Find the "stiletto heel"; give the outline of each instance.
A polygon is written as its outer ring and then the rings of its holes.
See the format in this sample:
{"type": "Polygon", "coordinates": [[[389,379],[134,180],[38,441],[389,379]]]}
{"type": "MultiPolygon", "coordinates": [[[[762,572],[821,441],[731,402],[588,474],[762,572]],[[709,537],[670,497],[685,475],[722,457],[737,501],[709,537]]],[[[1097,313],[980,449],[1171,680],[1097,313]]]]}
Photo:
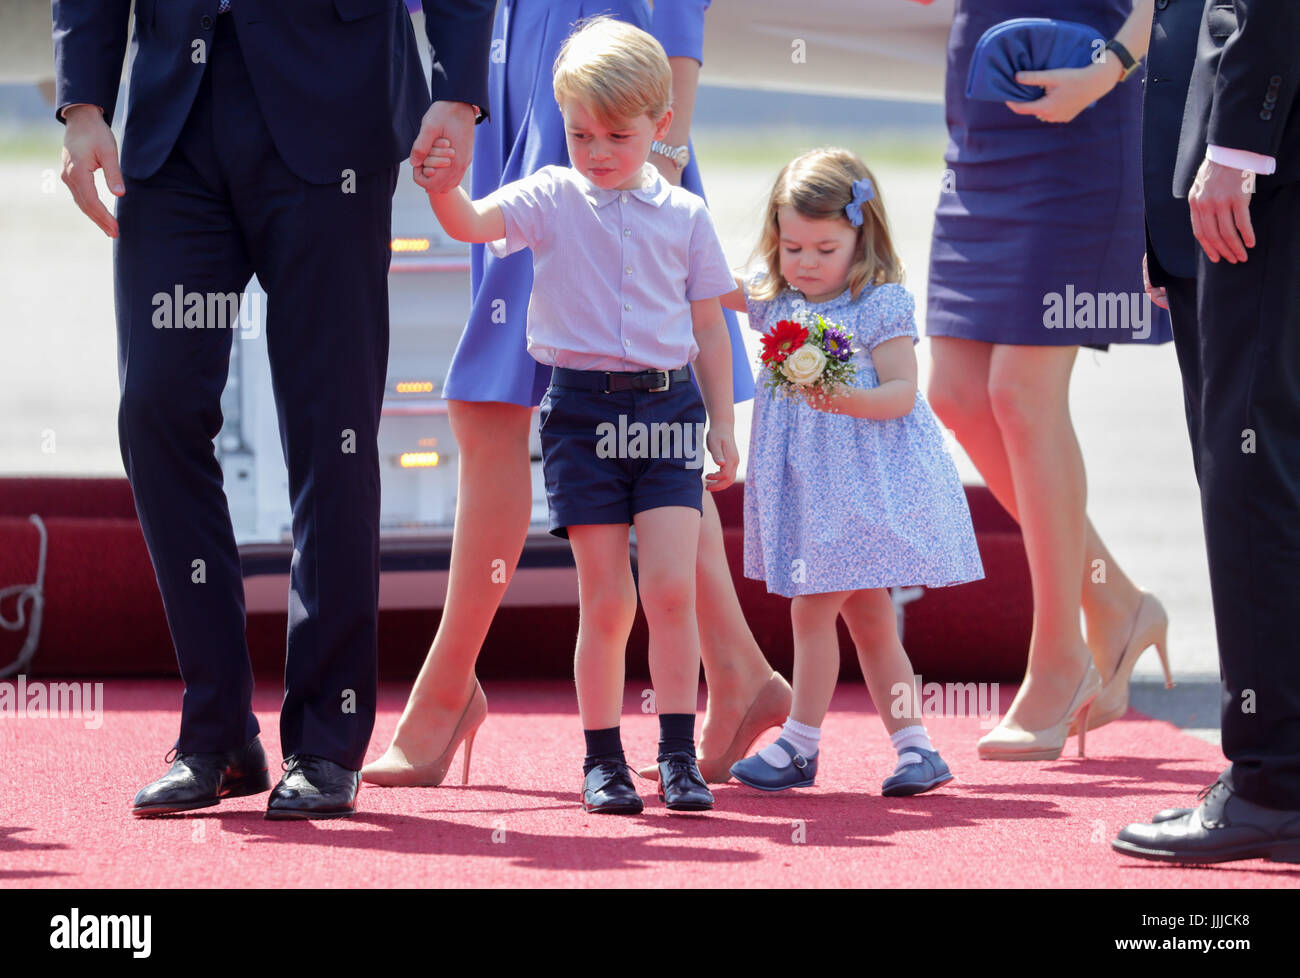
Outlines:
{"type": "Polygon", "coordinates": [[[463,758],[462,779],[462,785],[467,785],[473,744],[478,728],[476,727],[466,738],[463,758]]]}
{"type": "Polygon", "coordinates": [[[1173,680],[1167,654],[1165,634],[1162,633],[1161,637],[1155,643],[1158,656],[1162,666],[1165,678],[1165,688],[1170,689],[1174,688],[1175,684],[1173,680]]]}
{"type": "Polygon", "coordinates": [[[464,743],[465,747],[461,784],[467,784],[473,738],[487,716],[487,700],[476,678],[474,689],[441,755],[430,763],[414,764],[407,757],[403,749],[395,741],[383,756],[362,769],[362,781],[386,787],[440,786],[446,776],[458,748],[464,743]]]}
{"type": "Polygon", "coordinates": [[[1079,734],[1079,756],[1084,758],[1087,716],[1103,684],[1090,657],[1085,673],[1075,694],[1060,720],[1044,730],[1031,731],[1006,718],[979,742],[978,749],[980,759],[1005,761],[1054,760],[1059,758],[1070,735],[1077,729],[1079,734]]]}
{"type": "Polygon", "coordinates": [[[1125,715],[1129,702],[1129,687],[1133,668],[1144,650],[1152,645],[1156,647],[1164,672],[1166,688],[1173,688],[1173,682],[1167,654],[1168,617],[1161,603],[1151,593],[1143,591],[1141,601],[1128,639],[1117,663],[1114,674],[1103,685],[1088,719],[1089,729],[1094,729],[1125,715]]]}

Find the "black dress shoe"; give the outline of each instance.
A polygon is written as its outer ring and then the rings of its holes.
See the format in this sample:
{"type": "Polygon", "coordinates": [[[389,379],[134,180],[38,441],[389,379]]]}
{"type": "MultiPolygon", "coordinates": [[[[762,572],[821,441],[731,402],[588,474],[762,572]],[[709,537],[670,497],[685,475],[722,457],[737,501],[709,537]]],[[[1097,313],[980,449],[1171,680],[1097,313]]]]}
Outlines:
{"type": "Polygon", "coordinates": [[[584,811],[600,814],[640,814],[643,810],[643,802],[632,781],[626,763],[614,762],[601,762],[584,776],[582,799],[584,811]]]}
{"type": "Polygon", "coordinates": [[[267,791],[270,787],[265,754],[257,737],[244,746],[228,752],[180,752],[174,749],[166,756],[171,765],[167,773],[140,790],[134,798],[132,814],[138,817],[152,817],[216,806],[221,798],[245,796],[267,791]]]}
{"type": "Polygon", "coordinates": [[[714,807],[714,797],[697,768],[695,756],[685,753],[668,754],[658,765],[659,773],[659,797],[670,811],[707,811],[714,807]]]}
{"type": "Polygon", "coordinates": [[[361,783],[360,772],[351,770],[326,759],[309,755],[296,755],[285,759],[285,773],[271,794],[266,815],[266,819],[329,819],[349,817],[355,813],[355,799],[361,783]]]}
{"type": "Polygon", "coordinates": [[[1291,863],[1300,862],[1300,812],[1266,808],[1244,799],[1220,779],[1203,791],[1201,805],[1183,815],[1150,824],[1134,823],[1122,830],[1112,844],[1117,851],[1140,858],[1175,863],[1213,863],[1255,858],[1291,863]]]}

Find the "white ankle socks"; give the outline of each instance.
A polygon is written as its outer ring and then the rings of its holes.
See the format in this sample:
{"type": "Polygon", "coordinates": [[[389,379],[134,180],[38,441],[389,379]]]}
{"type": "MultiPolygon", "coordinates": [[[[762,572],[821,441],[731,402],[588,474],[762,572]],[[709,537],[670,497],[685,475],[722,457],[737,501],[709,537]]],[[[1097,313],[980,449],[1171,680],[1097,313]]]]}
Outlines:
{"type": "Polygon", "coordinates": [[[901,771],[904,767],[921,762],[922,757],[909,748],[915,748],[929,751],[934,749],[923,726],[918,724],[909,726],[891,734],[891,742],[899,754],[899,761],[894,773],[901,771]]]}
{"type": "MultiPolygon", "coordinates": [[[[782,729],[780,737],[786,741],[807,760],[817,753],[820,736],[820,728],[805,725],[789,717],[782,729]]],[[[782,748],[773,743],[758,751],[758,756],[774,768],[783,769],[792,763],[791,758],[782,748]]]]}

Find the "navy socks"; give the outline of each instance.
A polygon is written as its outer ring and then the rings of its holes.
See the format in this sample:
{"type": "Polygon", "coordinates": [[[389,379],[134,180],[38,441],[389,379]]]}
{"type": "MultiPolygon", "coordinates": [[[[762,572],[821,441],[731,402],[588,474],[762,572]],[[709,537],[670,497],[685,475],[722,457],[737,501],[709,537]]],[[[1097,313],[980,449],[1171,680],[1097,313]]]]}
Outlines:
{"type": "MultiPolygon", "coordinates": [[[[661,714],[659,718],[660,736],[657,760],[661,761],[669,754],[685,754],[696,757],[694,737],[695,714],[661,714]]],[[[627,763],[621,741],[620,727],[616,726],[611,728],[595,730],[584,730],[586,753],[583,766],[584,774],[588,773],[597,765],[604,762],[627,763]]]]}
{"type": "Polygon", "coordinates": [[[594,767],[603,762],[626,763],[621,741],[620,726],[596,730],[583,730],[586,743],[586,755],[583,766],[584,775],[588,774],[594,767]]]}
{"type": "Polygon", "coordinates": [[[659,714],[660,734],[658,761],[663,761],[668,754],[684,753],[695,758],[694,732],[695,714],[659,714]]]}

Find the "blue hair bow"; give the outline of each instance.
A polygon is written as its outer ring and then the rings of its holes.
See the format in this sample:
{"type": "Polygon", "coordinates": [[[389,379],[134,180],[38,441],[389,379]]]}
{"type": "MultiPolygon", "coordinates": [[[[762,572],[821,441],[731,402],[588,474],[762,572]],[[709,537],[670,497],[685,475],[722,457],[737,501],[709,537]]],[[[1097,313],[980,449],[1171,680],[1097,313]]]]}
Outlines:
{"type": "Polygon", "coordinates": [[[852,201],[845,206],[845,214],[853,227],[861,227],[863,223],[862,204],[875,198],[875,192],[871,180],[865,177],[852,183],[852,201]]]}

